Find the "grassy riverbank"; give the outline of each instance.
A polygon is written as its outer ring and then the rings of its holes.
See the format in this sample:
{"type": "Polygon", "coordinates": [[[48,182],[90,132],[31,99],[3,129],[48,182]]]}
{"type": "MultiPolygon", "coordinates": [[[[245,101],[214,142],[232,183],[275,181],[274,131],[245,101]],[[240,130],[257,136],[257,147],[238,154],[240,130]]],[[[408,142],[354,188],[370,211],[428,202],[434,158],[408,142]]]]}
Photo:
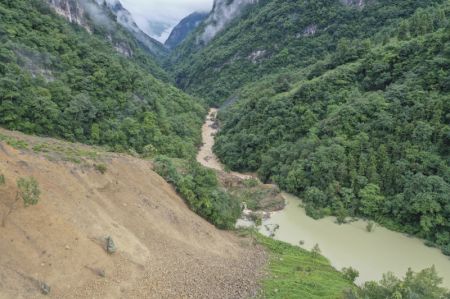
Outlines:
{"type": "Polygon", "coordinates": [[[255,243],[265,247],[269,255],[269,261],[266,267],[266,276],[261,281],[261,289],[259,294],[255,299],[269,298],[274,299],[292,299],[296,298],[309,299],[374,299],[395,298],[414,298],[443,299],[450,298],[449,290],[441,287],[442,281],[434,267],[424,269],[418,272],[413,272],[410,268],[403,277],[397,277],[392,273],[386,273],[380,282],[371,281],[357,287],[352,281],[358,273],[350,269],[340,272],[331,266],[330,262],[320,254],[320,250],[307,251],[301,248],[262,235],[253,231],[246,230],[238,233],[245,236],[251,235],[255,243]]]}
{"type": "Polygon", "coordinates": [[[239,232],[242,235],[252,235],[255,241],[265,247],[270,255],[269,262],[267,266],[267,274],[266,278],[262,280],[262,288],[259,298],[306,298],[310,299],[321,298],[342,298],[344,290],[357,287],[352,282],[346,279],[342,273],[333,268],[327,259],[318,253],[307,251],[297,246],[293,246],[289,244],[266,237],[258,233],[246,230],[239,232]]]}

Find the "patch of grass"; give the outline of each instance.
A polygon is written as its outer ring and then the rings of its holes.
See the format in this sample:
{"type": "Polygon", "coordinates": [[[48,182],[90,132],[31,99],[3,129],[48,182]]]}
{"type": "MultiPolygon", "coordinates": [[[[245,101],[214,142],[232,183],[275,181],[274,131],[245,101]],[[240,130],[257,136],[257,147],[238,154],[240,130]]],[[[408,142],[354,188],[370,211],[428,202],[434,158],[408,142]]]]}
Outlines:
{"type": "Polygon", "coordinates": [[[79,156],[73,155],[67,155],[62,158],[63,160],[77,164],[81,164],[82,162],[82,161],[79,156]]]}
{"type": "MultiPolygon", "coordinates": [[[[46,157],[50,160],[55,161],[60,160],[72,162],[77,164],[81,164],[83,162],[87,159],[93,160],[97,160],[99,156],[99,152],[97,150],[93,150],[81,148],[70,144],[66,144],[50,142],[39,142],[41,143],[31,144],[31,150],[36,153],[47,153],[46,157]]],[[[17,149],[25,150],[30,149],[30,145],[28,142],[12,137],[0,133],[0,141],[2,141],[17,149]]]]}
{"type": "Polygon", "coordinates": [[[89,150],[76,147],[78,146],[73,146],[56,143],[40,143],[32,146],[33,151],[37,153],[46,153],[57,154],[61,160],[79,164],[86,161],[86,159],[95,160],[99,157],[99,153],[94,150],[89,150]]]}
{"type": "Polygon", "coordinates": [[[20,150],[28,149],[28,143],[22,140],[21,140],[11,137],[1,134],[0,135],[0,141],[4,141],[5,142],[12,147],[16,149],[22,149],[20,150]]]}
{"type": "Polygon", "coordinates": [[[33,151],[37,153],[43,152],[44,153],[50,152],[49,151],[49,145],[45,143],[39,143],[41,144],[37,144],[32,147],[33,151]]]}
{"type": "Polygon", "coordinates": [[[270,258],[268,266],[268,276],[262,282],[262,289],[261,298],[278,298],[286,299],[291,298],[314,299],[333,299],[342,298],[344,290],[355,288],[354,284],[344,277],[342,273],[333,268],[327,259],[319,254],[315,254],[295,246],[269,238],[258,233],[254,234],[256,241],[266,247],[270,254],[270,258]]]}

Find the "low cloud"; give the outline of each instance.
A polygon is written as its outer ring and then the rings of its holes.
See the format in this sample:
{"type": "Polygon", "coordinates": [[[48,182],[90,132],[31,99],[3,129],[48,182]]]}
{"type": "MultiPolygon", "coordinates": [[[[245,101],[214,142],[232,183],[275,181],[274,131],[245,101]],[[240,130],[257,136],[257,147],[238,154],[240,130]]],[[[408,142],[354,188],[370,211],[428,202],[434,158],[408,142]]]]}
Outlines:
{"type": "Polygon", "coordinates": [[[161,41],[165,40],[172,29],[181,19],[193,12],[199,11],[202,12],[206,12],[211,10],[213,4],[213,0],[120,0],[125,8],[130,11],[138,26],[145,32],[161,41]],[[160,23],[167,29],[159,36],[155,36],[151,30],[149,24],[151,20],[155,25],[155,22],[160,23]]]}

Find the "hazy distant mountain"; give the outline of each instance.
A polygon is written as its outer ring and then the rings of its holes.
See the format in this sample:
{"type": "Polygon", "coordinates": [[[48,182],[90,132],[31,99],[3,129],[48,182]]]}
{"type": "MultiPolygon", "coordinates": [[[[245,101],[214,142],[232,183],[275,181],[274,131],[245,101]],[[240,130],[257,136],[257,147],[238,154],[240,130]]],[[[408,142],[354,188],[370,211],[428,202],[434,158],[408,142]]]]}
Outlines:
{"type": "Polygon", "coordinates": [[[209,13],[194,12],[180,21],[180,22],[172,31],[169,37],[164,45],[170,49],[174,48],[184,41],[187,36],[200,25],[202,21],[208,17],[209,13]]]}
{"type": "Polygon", "coordinates": [[[122,25],[134,35],[136,39],[140,41],[150,52],[158,56],[166,54],[166,50],[164,46],[158,41],[148,35],[138,27],[129,11],[125,9],[119,0],[95,0],[99,3],[102,3],[107,5],[116,16],[118,23],[122,25]]]}
{"type": "Polygon", "coordinates": [[[164,43],[168,37],[174,24],[164,21],[148,20],[146,28],[142,28],[144,32],[146,32],[148,35],[162,43],[164,43]]]}

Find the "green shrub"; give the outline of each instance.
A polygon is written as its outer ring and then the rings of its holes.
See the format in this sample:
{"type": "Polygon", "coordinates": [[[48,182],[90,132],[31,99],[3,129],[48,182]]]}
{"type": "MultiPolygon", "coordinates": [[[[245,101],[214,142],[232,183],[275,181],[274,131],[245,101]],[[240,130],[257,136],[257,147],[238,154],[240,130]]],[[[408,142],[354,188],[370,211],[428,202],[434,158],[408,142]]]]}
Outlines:
{"type": "Polygon", "coordinates": [[[101,174],[105,174],[107,170],[107,166],[104,164],[95,164],[94,166],[96,170],[100,172],[101,174]]]}
{"type": "Polygon", "coordinates": [[[259,185],[259,181],[257,179],[253,178],[249,179],[247,179],[243,181],[244,186],[248,188],[250,188],[255,187],[259,185]]]}
{"type": "Polygon", "coordinates": [[[186,202],[190,209],[219,228],[224,229],[230,229],[234,227],[235,223],[241,212],[239,202],[233,198],[227,193],[220,189],[215,172],[202,166],[197,161],[182,162],[180,170],[176,168],[172,160],[164,156],[160,156],[155,159],[154,166],[155,171],[167,181],[175,186],[177,191],[186,202]]]}
{"type": "Polygon", "coordinates": [[[2,174],[0,174],[0,186],[4,185],[6,181],[5,180],[5,176],[2,174]]]}
{"type": "Polygon", "coordinates": [[[442,253],[445,255],[450,256],[450,243],[448,244],[447,245],[442,247],[442,253]]]}
{"type": "Polygon", "coordinates": [[[366,226],[366,230],[369,232],[372,232],[373,231],[375,227],[375,223],[373,221],[369,221],[366,226]]]}
{"type": "Polygon", "coordinates": [[[153,157],[157,154],[158,150],[151,144],[147,144],[149,145],[144,146],[142,152],[142,156],[145,158],[149,158],[153,157]]]}
{"type": "Polygon", "coordinates": [[[309,204],[309,203],[305,205],[305,211],[308,216],[316,220],[323,218],[325,216],[322,209],[318,208],[316,208],[313,204],[309,204]]]}
{"type": "Polygon", "coordinates": [[[352,282],[355,282],[356,278],[359,276],[359,272],[355,269],[351,267],[347,267],[349,268],[343,268],[342,271],[343,274],[346,279],[352,282]]]}
{"type": "Polygon", "coordinates": [[[315,257],[320,257],[321,253],[321,250],[318,244],[316,243],[312,250],[311,251],[312,255],[315,257]]]}
{"type": "Polygon", "coordinates": [[[159,174],[162,177],[168,182],[173,184],[176,185],[179,179],[179,176],[177,170],[172,161],[172,160],[165,156],[159,156],[155,159],[154,164],[154,168],[155,172],[159,174]]]}
{"type": "Polygon", "coordinates": [[[254,222],[256,226],[261,226],[262,224],[262,215],[258,213],[252,213],[250,217],[253,222],[254,222]]]}
{"type": "Polygon", "coordinates": [[[22,199],[24,203],[25,207],[27,207],[31,205],[35,205],[39,202],[40,192],[39,185],[35,178],[31,177],[27,178],[19,178],[17,181],[18,193],[18,197],[22,198],[22,199]]]}
{"type": "Polygon", "coordinates": [[[344,224],[346,223],[346,219],[348,215],[347,209],[346,211],[343,207],[336,211],[336,220],[338,224],[344,224]]]}
{"type": "Polygon", "coordinates": [[[425,246],[430,247],[436,247],[436,244],[433,242],[429,240],[425,240],[424,243],[425,246]]]}

